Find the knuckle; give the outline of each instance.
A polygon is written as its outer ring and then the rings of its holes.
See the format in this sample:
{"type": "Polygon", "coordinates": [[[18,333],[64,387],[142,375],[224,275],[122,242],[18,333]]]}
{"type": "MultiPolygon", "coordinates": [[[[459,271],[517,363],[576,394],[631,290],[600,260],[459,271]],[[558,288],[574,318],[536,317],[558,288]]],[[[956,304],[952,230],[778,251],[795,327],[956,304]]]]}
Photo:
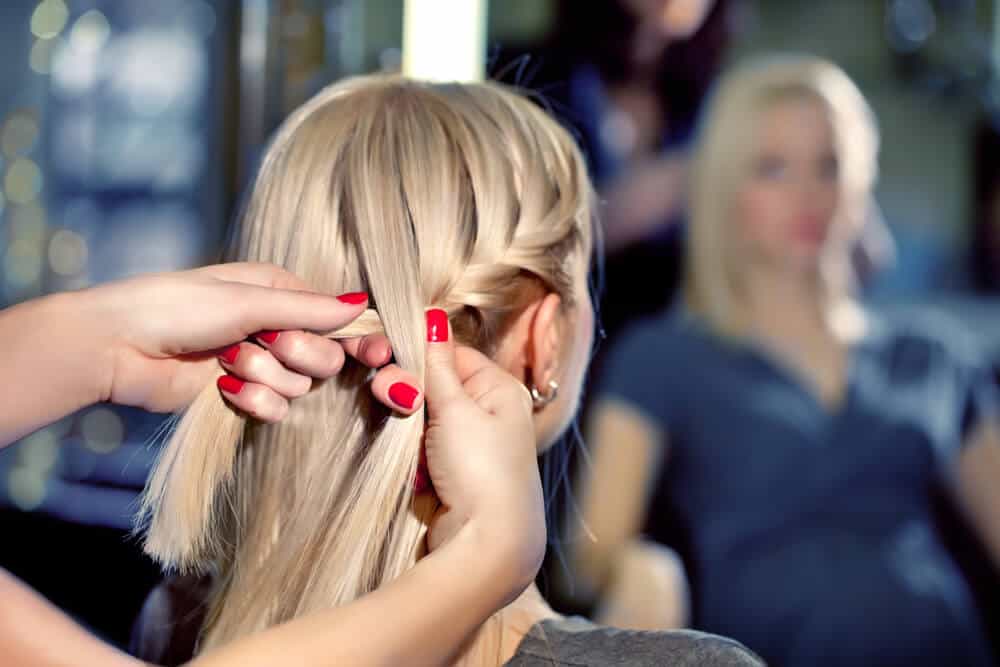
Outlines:
{"type": "Polygon", "coordinates": [[[300,361],[306,356],[308,347],[303,335],[299,332],[291,331],[283,332],[284,341],[280,339],[275,343],[281,345],[280,349],[280,353],[282,357],[291,362],[296,362],[300,361]]]}
{"type": "Polygon", "coordinates": [[[288,395],[292,398],[298,398],[304,396],[311,390],[312,382],[310,378],[303,376],[296,376],[288,395]]]}
{"type": "Polygon", "coordinates": [[[327,366],[326,370],[328,375],[335,375],[341,371],[346,361],[344,352],[340,345],[334,345],[328,354],[327,359],[327,366]]]}
{"type": "Polygon", "coordinates": [[[249,377],[258,378],[265,372],[267,365],[265,355],[266,353],[258,349],[250,349],[243,360],[242,370],[249,377]]]}

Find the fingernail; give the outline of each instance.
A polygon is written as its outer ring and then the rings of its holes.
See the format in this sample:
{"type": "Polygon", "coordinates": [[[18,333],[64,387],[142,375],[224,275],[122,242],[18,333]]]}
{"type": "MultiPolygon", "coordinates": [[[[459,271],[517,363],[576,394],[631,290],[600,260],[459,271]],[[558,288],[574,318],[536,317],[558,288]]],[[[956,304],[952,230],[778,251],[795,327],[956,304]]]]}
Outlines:
{"type": "Polygon", "coordinates": [[[339,301],[349,304],[354,305],[365,303],[368,299],[368,294],[364,292],[354,292],[340,295],[336,297],[339,301]]]}
{"type": "Polygon", "coordinates": [[[449,337],[448,326],[448,317],[446,312],[441,309],[431,309],[426,312],[427,332],[427,342],[447,342],[449,337]]]}
{"type": "Polygon", "coordinates": [[[245,382],[233,376],[227,374],[219,377],[217,381],[217,386],[223,391],[232,394],[238,394],[243,389],[245,382]]]}
{"type": "Polygon", "coordinates": [[[227,348],[219,355],[225,362],[229,364],[233,364],[237,358],[239,353],[240,348],[239,344],[231,346],[227,348]]]}
{"type": "Polygon", "coordinates": [[[269,344],[273,344],[278,337],[280,332],[276,331],[272,331],[262,331],[257,333],[256,336],[259,339],[269,344]]]}
{"type": "Polygon", "coordinates": [[[414,493],[419,495],[427,491],[431,485],[429,476],[429,472],[425,466],[421,465],[417,468],[414,480],[414,493]]]}
{"type": "Polygon", "coordinates": [[[408,410],[412,408],[419,393],[417,389],[408,384],[401,382],[397,382],[390,386],[388,393],[390,400],[397,405],[408,410]]]}

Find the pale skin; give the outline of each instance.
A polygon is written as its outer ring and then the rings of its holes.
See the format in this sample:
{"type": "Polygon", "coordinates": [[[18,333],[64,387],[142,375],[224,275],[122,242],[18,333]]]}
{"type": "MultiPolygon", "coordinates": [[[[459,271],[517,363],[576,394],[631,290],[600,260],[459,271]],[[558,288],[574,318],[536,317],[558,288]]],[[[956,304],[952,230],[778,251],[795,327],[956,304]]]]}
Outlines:
{"type": "MultiPolygon", "coordinates": [[[[428,342],[425,384],[396,366],[384,366],[392,353],[381,335],[339,343],[308,332],[335,330],[357,317],[366,306],[311,292],[298,279],[276,267],[258,264],[230,264],[185,272],[142,277],[89,290],[43,298],[0,312],[0,334],[7,345],[0,363],[8,390],[0,417],[0,443],[4,444],[91,403],[109,400],[159,411],[179,410],[219,373],[220,365],[246,382],[241,391],[222,395],[236,407],[267,421],[280,420],[308,378],[329,378],[343,366],[345,353],[379,370],[371,388],[378,399],[404,415],[408,411],[390,402],[387,387],[402,381],[421,391],[411,411],[427,405],[429,421],[426,442],[428,469],[443,510],[430,527],[433,550],[404,576],[351,604],[291,621],[199,657],[192,664],[216,667],[284,664],[333,665],[449,664],[484,620],[525,591],[537,572],[545,549],[545,526],[530,399],[524,385],[477,352],[446,342],[428,342]],[[262,330],[281,330],[276,342],[252,349],[242,340],[262,330]],[[244,347],[232,365],[215,357],[233,343],[244,347]]],[[[142,663],[97,640],[8,574],[0,571],[0,656],[26,667],[83,666],[136,667],[142,663]]]]}
{"type": "MultiPolygon", "coordinates": [[[[844,395],[850,347],[857,333],[854,327],[844,326],[821,308],[820,258],[841,231],[834,228],[835,213],[842,204],[832,132],[825,110],[812,98],[792,98],[774,103],[761,116],[758,147],[749,170],[733,201],[733,227],[743,265],[744,300],[740,305],[749,337],[799,376],[829,410],[836,411],[844,395]]],[[[592,463],[582,471],[580,498],[583,520],[596,539],[588,539],[574,522],[569,528],[573,543],[571,557],[580,591],[591,595],[607,589],[618,576],[622,554],[637,544],[653,485],[664,465],[669,465],[669,433],[638,409],[617,400],[602,400],[596,407],[587,431],[592,463]]],[[[1000,426],[986,418],[973,429],[954,466],[954,493],[996,563],[1000,567],[1000,426]]]]}

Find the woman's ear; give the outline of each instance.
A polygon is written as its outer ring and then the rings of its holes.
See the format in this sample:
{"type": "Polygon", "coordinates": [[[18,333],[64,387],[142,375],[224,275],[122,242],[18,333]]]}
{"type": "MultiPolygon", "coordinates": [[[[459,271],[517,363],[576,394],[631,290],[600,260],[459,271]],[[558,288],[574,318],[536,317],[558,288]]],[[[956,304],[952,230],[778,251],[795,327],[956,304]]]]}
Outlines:
{"type": "Polygon", "coordinates": [[[530,326],[530,334],[527,341],[525,382],[531,383],[545,393],[550,382],[558,377],[563,342],[564,324],[561,314],[561,297],[554,293],[547,293],[537,304],[530,326]]]}
{"type": "Polygon", "coordinates": [[[561,299],[557,294],[539,291],[539,295],[530,302],[518,315],[506,332],[495,354],[495,362],[530,387],[532,383],[542,391],[556,378],[561,350],[562,323],[560,315],[561,299]]]}

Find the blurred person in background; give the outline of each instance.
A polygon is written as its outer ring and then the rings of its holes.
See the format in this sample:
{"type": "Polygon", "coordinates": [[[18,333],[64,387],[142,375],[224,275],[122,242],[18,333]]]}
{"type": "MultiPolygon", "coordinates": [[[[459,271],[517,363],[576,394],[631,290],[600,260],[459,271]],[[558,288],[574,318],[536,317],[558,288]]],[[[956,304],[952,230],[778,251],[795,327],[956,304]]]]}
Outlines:
{"type": "Polygon", "coordinates": [[[688,261],[682,305],[632,328],[610,354],[586,431],[593,459],[581,472],[581,518],[571,517],[567,549],[577,595],[610,596],[612,606],[640,608],[650,601],[636,596],[629,565],[651,545],[668,544],[681,551],[690,578],[694,627],[733,636],[776,665],[991,665],[990,650],[967,583],[932,523],[931,491],[945,487],[994,561],[1000,567],[1000,434],[995,387],[974,343],[939,319],[892,321],[862,311],[852,297],[850,248],[871,210],[878,138],[872,113],[856,86],[834,65],[808,56],[760,59],[726,75],[706,109],[693,155],[688,261]]]}
{"type": "Polygon", "coordinates": [[[662,309],[672,299],[680,280],[681,236],[679,222],[687,195],[687,146],[696,114],[721,62],[728,35],[729,0],[604,0],[584,3],[562,0],[556,4],[556,29],[547,43],[529,58],[500,58],[494,69],[498,78],[536,90],[580,140],[603,205],[600,216],[605,230],[605,287],[601,305],[602,325],[611,336],[628,320],[662,309]]]}

